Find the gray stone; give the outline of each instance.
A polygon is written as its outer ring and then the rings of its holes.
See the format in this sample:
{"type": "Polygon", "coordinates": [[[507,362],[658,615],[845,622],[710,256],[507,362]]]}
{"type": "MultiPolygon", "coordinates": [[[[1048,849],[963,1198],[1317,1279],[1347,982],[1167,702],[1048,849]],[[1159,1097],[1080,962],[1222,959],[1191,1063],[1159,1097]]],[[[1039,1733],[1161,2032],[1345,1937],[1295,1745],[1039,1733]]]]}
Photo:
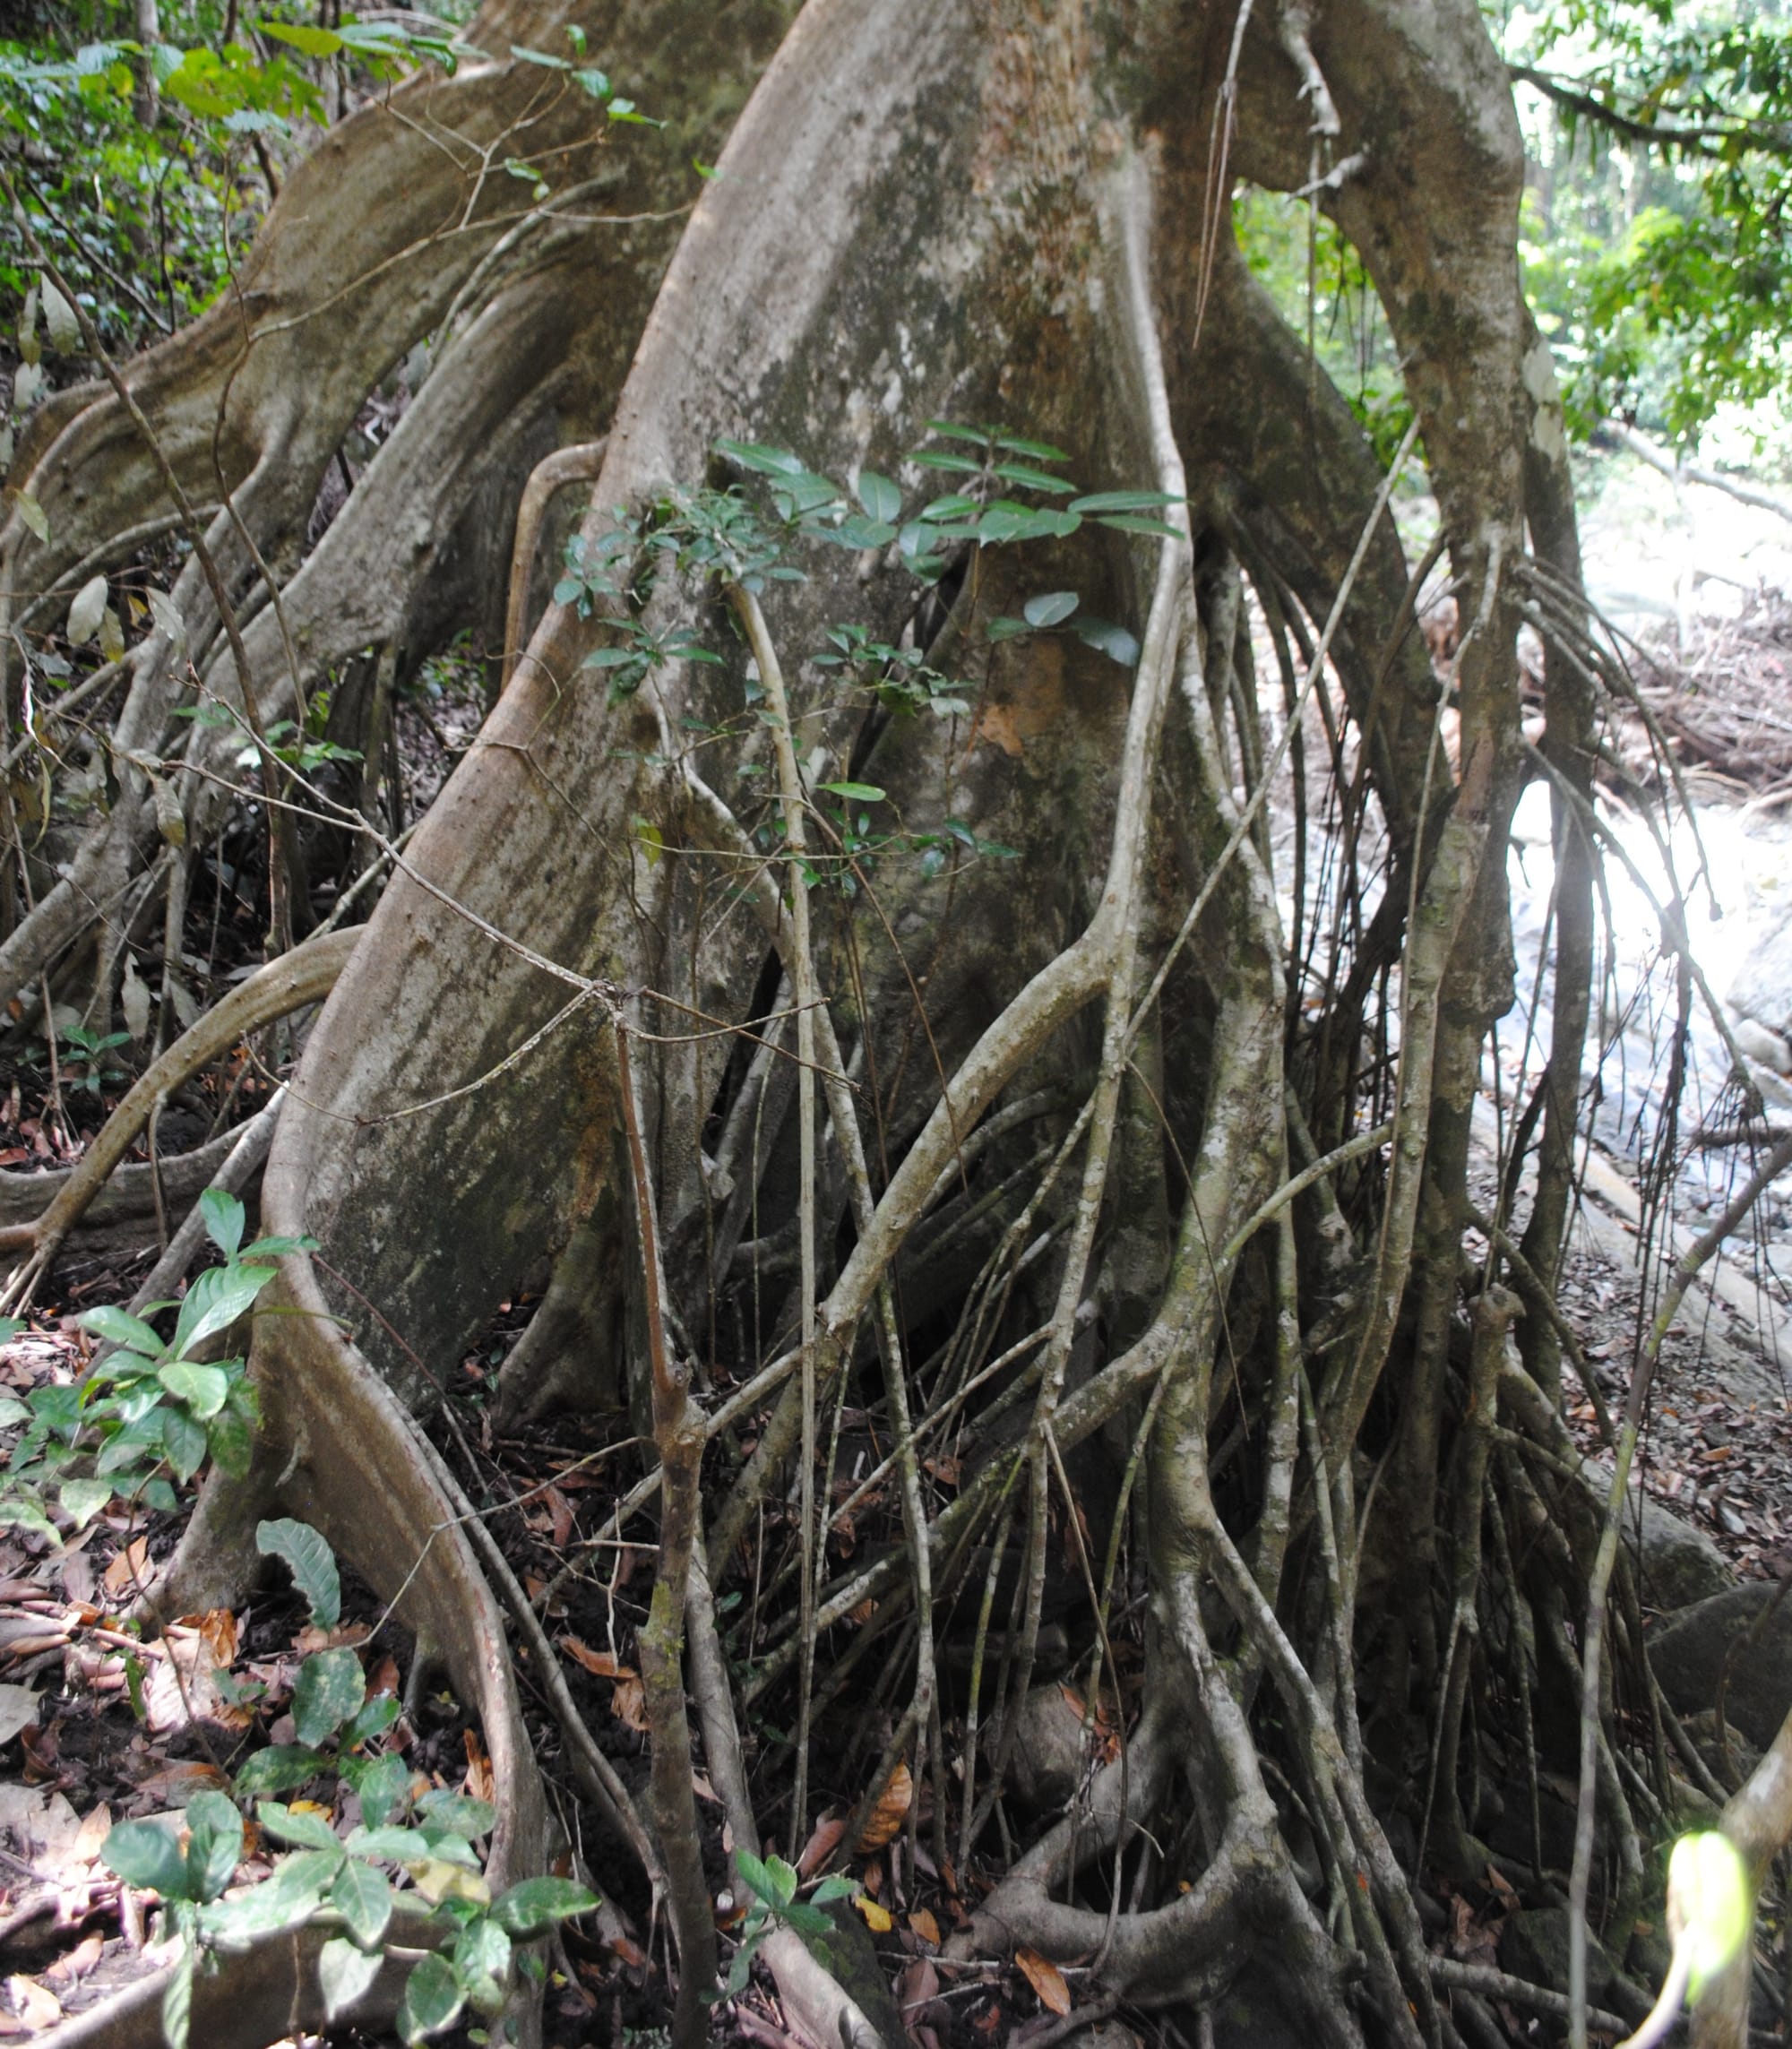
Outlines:
{"type": "Polygon", "coordinates": [[[1033,1688],[1019,1707],[1012,1743],[1009,1747],[1005,1785],[1021,1804],[1035,1812],[1047,1812],[1064,1806],[1076,1792],[1085,1769],[1081,1718],[1064,1688],[1053,1683],[1033,1688]]]}
{"type": "Polygon", "coordinates": [[[1679,1613],[1650,1640],[1650,1658],[1664,1694],[1677,1714],[1689,1717],[1714,1708],[1726,1669],[1725,1719],[1760,1750],[1770,1746],[1792,1704],[1792,1600],[1775,1601],[1777,1585],[1753,1580],[1730,1588],[1679,1613]],[[1737,1641],[1759,1623],[1759,1633],[1746,1645],[1737,1641]]]}
{"type": "MultiPolygon", "coordinates": [[[[1500,1967],[1513,1976],[1565,1993],[1569,1976],[1569,1916],[1566,1907],[1521,1911],[1507,1917],[1503,1926],[1499,1944],[1500,1967]]],[[[1610,1959],[1596,1938],[1590,1937],[1588,1953],[1588,1997],[1598,2004],[1607,1995],[1613,1976],[1610,1959]]]]}
{"type": "MultiPolygon", "coordinates": [[[[1658,1612],[1684,1608],[1736,1586],[1736,1571],[1713,1539],[1673,1511],[1645,1495],[1641,1504],[1640,1540],[1635,1496],[1633,1493],[1624,1510],[1624,1537],[1633,1562],[1640,1560],[1641,1580],[1641,1597],[1644,1606],[1658,1612]]],[[[1612,1469],[1603,1459],[1588,1459],[1582,1468],[1601,1507],[1608,1496],[1612,1469]]]]}

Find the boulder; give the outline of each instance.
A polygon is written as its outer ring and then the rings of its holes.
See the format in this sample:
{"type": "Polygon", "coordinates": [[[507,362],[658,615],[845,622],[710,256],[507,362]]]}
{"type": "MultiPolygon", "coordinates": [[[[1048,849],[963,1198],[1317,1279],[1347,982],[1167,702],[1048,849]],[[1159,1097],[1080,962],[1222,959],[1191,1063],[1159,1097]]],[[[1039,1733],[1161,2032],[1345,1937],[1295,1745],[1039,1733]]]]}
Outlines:
{"type": "Polygon", "coordinates": [[[1006,1787],[1023,1806],[1038,1813],[1066,1806],[1081,1783],[1085,1767],[1081,1715],[1069,1690],[1055,1683],[1034,1687],[1020,1705],[1006,1769],[1006,1787]]]}
{"type": "MultiPolygon", "coordinates": [[[[1567,1992],[1569,1975],[1569,1916],[1567,1908],[1546,1908],[1513,1913],[1503,1922],[1499,1941],[1499,1967],[1514,1976],[1562,1993],[1567,1992]]],[[[1603,2003],[1610,1990],[1613,1974],[1610,1959],[1596,1938],[1589,1936],[1587,1987],[1590,2002],[1603,2003]]]]}
{"type": "Polygon", "coordinates": [[[1681,1612],[1650,1638],[1649,1656],[1662,1691],[1677,1715],[1693,1716],[1715,1708],[1719,1687],[1727,1666],[1725,1719],[1761,1751],[1770,1745],[1792,1704],[1792,1600],[1775,1600],[1780,1588],[1767,1581],[1751,1581],[1716,1594],[1681,1612]],[[1753,1640],[1738,1648],[1738,1640],[1760,1625],[1753,1640]]]}
{"type": "MultiPolygon", "coordinates": [[[[1625,1508],[1624,1533],[1633,1563],[1640,1567],[1641,1601],[1646,1607],[1658,1611],[1678,1610],[1735,1587],[1736,1571],[1714,1540],[1676,1513],[1646,1495],[1642,1496],[1640,1529],[1634,1492],[1625,1508]]],[[[1581,1469],[1601,1508],[1609,1494],[1612,1468],[1602,1459],[1587,1459],[1581,1469]]]]}

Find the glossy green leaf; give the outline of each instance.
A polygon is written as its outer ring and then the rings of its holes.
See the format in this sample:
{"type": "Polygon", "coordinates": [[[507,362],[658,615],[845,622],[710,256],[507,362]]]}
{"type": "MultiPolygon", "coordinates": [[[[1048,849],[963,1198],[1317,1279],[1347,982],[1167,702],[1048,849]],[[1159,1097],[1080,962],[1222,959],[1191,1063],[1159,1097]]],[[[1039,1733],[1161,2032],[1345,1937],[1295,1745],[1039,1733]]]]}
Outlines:
{"type": "Polygon", "coordinates": [[[327,2019],[333,2022],[354,2007],[372,1985],[383,1965],[384,1956],[377,1950],[368,1953],[346,1938],[333,1937],[323,1945],[318,1955],[317,1974],[327,2019]]]}
{"type": "Polygon", "coordinates": [[[290,1790],[308,1782],[327,1767],[323,1754],[310,1746],[297,1744],[269,1745],[252,1753],[237,1772],[234,1784],[240,1797],[262,1796],[290,1790]]]}
{"type": "Polygon", "coordinates": [[[200,1419],[210,1419],[222,1408],[228,1391],[228,1378],[220,1366],[176,1359],[158,1369],[158,1377],[164,1388],[200,1419]]]}
{"type": "Polygon", "coordinates": [[[514,1938],[526,1939],[559,1922],[592,1910],[599,1904],[599,1897],[584,1885],[560,1877],[542,1876],[527,1880],[507,1890],[494,1901],[490,1910],[493,1920],[514,1938]]]}
{"type": "Polygon", "coordinates": [[[470,1840],[488,1835],[495,1825],[495,1811],[492,1804],[449,1789],[436,1788],[424,1795],[416,1804],[417,1812],[426,1819],[429,1828],[470,1840]]]}
{"type": "Polygon", "coordinates": [[[203,1461],[209,1447],[209,1438],[206,1427],[183,1410],[170,1407],[161,1416],[163,1447],[169,1464],[177,1478],[184,1483],[190,1479],[203,1461]]]}
{"type": "Polygon", "coordinates": [[[338,1912],[357,1942],[371,1950],[381,1941],[392,1909],[392,1889],[384,1874],[371,1864],[349,1857],[330,1890],[329,1903],[338,1912]]]}
{"type": "Polygon", "coordinates": [[[160,2011],[162,2035],[165,2049],[189,2049],[194,1957],[194,1944],[189,1941],[184,1943],[162,1997],[160,2011]]]}
{"type": "Polygon", "coordinates": [[[819,791],[839,796],[849,801],[868,803],[883,801],[887,793],[879,787],[855,781],[833,781],[815,786],[819,791]]]}
{"type": "Polygon", "coordinates": [[[244,1205],[235,1195],[221,1188],[212,1186],[205,1189],[198,1200],[207,1233],[228,1261],[236,1258],[242,1238],[246,1219],[244,1205]]]}
{"type": "Polygon", "coordinates": [[[116,1306],[106,1305],[84,1312],[78,1321],[82,1328],[106,1341],[150,1359],[159,1358],[165,1348],[163,1341],[150,1324],[116,1306]]]}
{"type": "Polygon", "coordinates": [[[359,1709],[365,1698],[365,1677],[358,1654],[352,1649],[338,1648],[311,1654],[302,1664],[293,1690],[292,1709],[296,1734],[301,1743],[314,1744],[329,1737],[359,1709]]]}
{"type": "Polygon", "coordinates": [[[280,1557],[288,1566],[297,1588],[308,1603],[312,1623],[324,1629],[334,1628],[341,1616],[340,1577],[332,1549],[320,1533],[306,1523],[290,1518],[259,1522],[256,1534],[257,1549],[262,1555],[280,1557]]]}
{"type": "Polygon", "coordinates": [[[1121,666],[1130,667],[1136,664],[1141,651],[1138,641],[1128,630],[1111,622],[1087,616],[1077,621],[1073,629],[1078,638],[1090,646],[1107,655],[1121,666]]]}
{"type": "Polygon", "coordinates": [[[193,1797],[185,1811],[189,1834],[186,1854],[189,1897],[202,1903],[214,1899],[228,1886],[243,1854],[243,1822],[234,1802],[216,1790],[202,1790],[193,1797]]]}
{"type": "Polygon", "coordinates": [[[1077,592],[1057,591],[1036,595],[1027,600],[1022,608],[1027,624],[1036,628],[1050,627],[1066,619],[1076,610],[1080,600],[1077,592]]]}
{"type": "Polygon", "coordinates": [[[1163,521],[1141,515],[1122,514],[1099,517],[1097,523],[1110,529],[1176,540],[1183,538],[1180,530],[1163,521]]]}
{"type": "Polygon", "coordinates": [[[263,1829],[275,1839],[300,1848],[342,1855],[345,1847],[323,1816],[306,1811],[298,1811],[280,1803],[263,1801],[256,1804],[256,1818],[263,1829]]]}
{"type": "Polygon", "coordinates": [[[1156,491],[1132,490],[1092,494],[1074,499],[1069,509],[1081,514],[1091,515],[1149,512],[1167,505],[1185,502],[1171,495],[1156,491]]]}
{"type": "Polygon", "coordinates": [[[761,474],[775,477],[794,477],[804,473],[805,466],[792,452],[754,443],[745,443],[723,437],[713,443],[717,451],[741,467],[761,474]]]}
{"type": "Polygon", "coordinates": [[[159,1821],[139,1821],[118,1823],[108,1833],[99,1852],[99,1860],[125,1883],[141,1890],[152,1890],[168,1898],[185,1898],[187,1878],[185,1856],[173,1829],[159,1821]]]}
{"type": "Polygon", "coordinates": [[[463,2003],[463,1994],[451,1966],[439,1954],[428,1953],[411,1969],[395,2023],[401,2041],[411,2046],[448,2027],[459,2015],[463,2003]]]}
{"type": "Polygon", "coordinates": [[[64,1483],[59,1491],[60,1504],[73,1518],[77,1530],[82,1528],[107,1507],[116,1489],[111,1478],[78,1478],[64,1483]]]}
{"type": "Polygon", "coordinates": [[[1003,462],[993,466],[993,474],[1008,482],[1055,495],[1069,495],[1076,487],[1067,481],[1026,465],[1003,462]]]}
{"type": "Polygon", "coordinates": [[[895,521],[900,514],[902,496],[900,487],[891,479],[878,473],[867,470],[861,472],[857,487],[857,499],[870,520],[887,524],[895,521]]]}
{"type": "Polygon", "coordinates": [[[250,1308],[258,1294],[273,1276],[274,1269],[266,1266],[240,1264],[207,1270],[194,1280],[182,1304],[172,1348],[182,1358],[204,1339],[228,1327],[250,1308]]]}

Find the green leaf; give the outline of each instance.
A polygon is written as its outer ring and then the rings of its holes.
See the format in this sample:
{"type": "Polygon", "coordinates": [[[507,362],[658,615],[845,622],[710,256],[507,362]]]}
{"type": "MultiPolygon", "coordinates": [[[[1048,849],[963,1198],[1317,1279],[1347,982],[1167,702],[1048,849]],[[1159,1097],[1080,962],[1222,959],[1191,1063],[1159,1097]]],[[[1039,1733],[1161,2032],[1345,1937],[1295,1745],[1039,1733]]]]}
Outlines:
{"type": "Polygon", "coordinates": [[[401,1710],[398,1698],[390,1692],[382,1692],[370,1697],[342,1729],[340,1742],[345,1749],[356,1747],[382,1733],[397,1720],[401,1710]]]}
{"type": "Polygon", "coordinates": [[[1031,630],[1024,618],[1010,616],[1002,616],[988,620],[984,628],[986,639],[993,644],[1018,637],[1031,630]]]}
{"type": "Polygon", "coordinates": [[[488,1835],[495,1825],[495,1811],[492,1804],[446,1789],[436,1788],[423,1795],[417,1804],[417,1812],[426,1817],[432,1829],[444,1830],[467,1840],[488,1835]]]}
{"type": "Polygon", "coordinates": [[[47,516],[36,497],[27,491],[20,490],[13,496],[13,504],[27,527],[40,542],[47,544],[50,538],[50,528],[47,516]]]}
{"type": "Polygon", "coordinates": [[[1179,530],[1166,522],[1138,515],[1123,514],[1101,517],[1097,521],[1099,525],[1116,530],[1176,540],[1184,538],[1179,530]]]}
{"type": "Polygon", "coordinates": [[[926,431],[942,437],[961,441],[981,446],[988,443],[992,437],[986,430],[937,418],[931,418],[926,422],[926,431]]]}
{"type": "Polygon", "coordinates": [[[319,1953],[317,1966],[319,1987],[323,1998],[326,2019],[332,2023],[354,2006],[368,1990],[383,1966],[383,1954],[376,1950],[369,1954],[347,1939],[336,1936],[326,1942],[319,1953]]]}
{"type": "Polygon", "coordinates": [[[171,1348],[182,1358],[203,1339],[227,1328],[247,1310],[275,1271],[271,1267],[237,1264],[208,1270],[194,1280],[183,1302],[171,1348]]]}
{"type": "Polygon", "coordinates": [[[1039,461],[1061,462],[1072,460],[1068,452],[1043,441],[1023,437],[998,435],[994,437],[995,446],[1005,451],[1030,457],[1039,461]]]}
{"type": "Polygon", "coordinates": [[[1074,630],[1078,637],[1086,644],[1106,654],[1119,665],[1129,667],[1136,665],[1140,653],[1140,645],[1134,635],[1120,625],[1086,615],[1075,624],[1074,630]]]}
{"type": "Polygon", "coordinates": [[[849,1875],[835,1874],[822,1880],[810,1896],[811,1903],[819,1906],[836,1899],[852,1897],[861,1890],[857,1881],[849,1875]]]}
{"type": "Polygon", "coordinates": [[[27,1330],[28,1324],[25,1319],[18,1317],[0,1317],[0,1343],[4,1343],[18,1336],[27,1330]]]}
{"type": "Polygon", "coordinates": [[[999,463],[994,466],[993,474],[1009,482],[1056,495],[1069,495],[1076,486],[1064,479],[1022,464],[999,463]]]}
{"type": "Polygon", "coordinates": [[[741,467],[761,474],[776,477],[795,477],[804,475],[806,467],[793,452],[760,443],[745,443],[723,437],[714,443],[716,450],[741,467]]]}
{"type": "Polygon", "coordinates": [[[833,781],[815,786],[820,792],[837,796],[850,801],[870,803],[883,801],[887,793],[879,787],[854,781],[833,781]]]}
{"type": "Polygon", "coordinates": [[[108,1833],[99,1852],[99,1860],[125,1883],[142,1890],[153,1890],[166,1898],[185,1898],[187,1880],[185,1860],[173,1831],[158,1821],[139,1821],[118,1823],[108,1833]]]}
{"type": "Polygon", "coordinates": [[[159,1358],[166,1348],[162,1340],[151,1326],[116,1306],[104,1305],[83,1313],[79,1319],[80,1327],[108,1342],[150,1359],[159,1358]]]}
{"type": "Polygon", "coordinates": [[[179,1408],[168,1408],[160,1414],[162,1442],[170,1467],[177,1479],[184,1483],[190,1479],[203,1460],[208,1449],[208,1433],[204,1425],[179,1408]]]}
{"type": "Polygon", "coordinates": [[[208,1235],[221,1252],[227,1261],[235,1259],[241,1243],[246,1219],[244,1205],[236,1196],[220,1187],[207,1187],[198,1200],[208,1235]]]}
{"type": "Polygon", "coordinates": [[[463,2002],[461,1991],[451,1966],[440,1956],[432,1952],[421,1958],[410,1974],[395,2021],[401,2042],[411,2046],[448,2027],[459,2015],[463,2002]]]}
{"type": "Polygon", "coordinates": [[[203,1904],[216,1898],[228,1885],[243,1854],[243,1821],[234,1803],[222,1793],[208,1789],[194,1795],[185,1809],[189,1832],[186,1857],[189,1897],[203,1904]]]}
{"type": "Polygon", "coordinates": [[[300,23],[289,23],[263,17],[256,24],[262,32],[298,50],[301,55],[312,57],[332,56],[345,47],[344,39],[334,31],[300,23]]]}
{"type": "Polygon", "coordinates": [[[276,1839],[301,1848],[332,1854],[340,1858],[346,1854],[344,1846],[323,1815],[297,1811],[280,1803],[263,1801],[256,1804],[256,1818],[263,1829],[276,1839]]]}
{"type": "Polygon", "coordinates": [[[297,1744],[270,1745],[252,1754],[236,1774],[235,1787],[240,1797],[260,1796],[293,1789],[316,1777],[327,1765],[323,1754],[312,1747],[297,1744]]]}
{"type": "Polygon", "coordinates": [[[279,1860],[271,1877],[237,1899],[219,1901],[204,1910],[203,1926],[221,1940],[240,1941],[303,1923],[319,1908],[344,1859],[340,1844],[331,1852],[306,1849],[279,1860]]]}
{"type": "Polygon", "coordinates": [[[902,492],[894,482],[882,474],[862,470],[857,487],[857,495],[870,521],[888,524],[899,519],[902,502],[902,492]]]}
{"type": "Polygon", "coordinates": [[[1080,600],[1077,592],[1058,591],[1037,595],[1026,601],[1022,610],[1027,623],[1036,628],[1049,627],[1067,619],[1076,609],[1080,600]]]}
{"type": "Polygon", "coordinates": [[[906,460],[920,467],[957,474],[980,475],[984,466],[978,461],[943,452],[918,451],[909,452],[906,460]]]}
{"type": "Polygon", "coordinates": [[[114,1483],[110,1478],[70,1479],[59,1490],[60,1503],[74,1520],[77,1530],[83,1528],[109,1503],[115,1491],[114,1483]]]}
{"type": "Polygon", "coordinates": [[[508,1890],[492,1903],[491,1918],[512,1936],[524,1940],[559,1922],[594,1909],[599,1903],[598,1896],[584,1885],[560,1877],[542,1876],[527,1880],[508,1890]]]}
{"type": "Polygon", "coordinates": [[[208,1420],[221,1409],[228,1391],[228,1377],[221,1367],[178,1358],[158,1369],[157,1378],[171,1395],[185,1405],[193,1416],[208,1420]]]}
{"type": "Polygon", "coordinates": [[[792,1899],[781,1908],[782,1916],[791,1927],[805,1935],[826,1935],[833,1932],[833,1924],[826,1915],[815,1907],[799,1900],[792,1899]]]}
{"type": "Polygon", "coordinates": [[[296,1734],[302,1743],[317,1743],[331,1735],[358,1710],[365,1698],[365,1676],[357,1653],[352,1649],[340,1648],[312,1654],[301,1666],[293,1691],[292,1708],[296,1734]]]}
{"type": "MultiPolygon", "coordinates": [[[[343,1760],[340,1768],[359,1797],[365,1826],[371,1831],[379,1831],[405,1800],[412,1778],[411,1769],[400,1755],[390,1753],[371,1761],[343,1760]]],[[[364,1854],[351,1840],[350,1847],[358,1854],[364,1854]]]]}
{"type": "Polygon", "coordinates": [[[0,1430],[13,1427],[28,1420],[30,1412],[22,1402],[11,1396],[0,1396],[0,1430]]]}
{"type": "Polygon", "coordinates": [[[1081,514],[1090,515],[1146,512],[1186,501],[1163,492],[1133,490],[1094,494],[1074,499],[1068,509],[1081,514]]]}
{"type": "Polygon", "coordinates": [[[383,1934],[392,1909],[391,1885],[383,1874],[371,1864],[347,1858],[330,1891],[330,1904],[340,1916],[357,1942],[368,1950],[376,1948],[383,1934]]]}
{"type": "Polygon", "coordinates": [[[294,1581],[309,1604],[312,1623],[323,1629],[334,1628],[340,1618],[340,1575],[331,1548],[321,1534],[306,1523],[290,1519],[259,1522],[256,1534],[257,1549],[263,1556],[278,1556],[289,1567],[294,1581]]]}
{"type": "MultiPolygon", "coordinates": [[[[260,1238],[243,1249],[238,1257],[240,1262],[260,1261],[264,1263],[288,1254],[310,1253],[320,1249],[320,1241],[310,1235],[277,1235],[260,1238]]],[[[350,750],[343,750],[341,758],[359,760],[361,756],[350,750]]]]}

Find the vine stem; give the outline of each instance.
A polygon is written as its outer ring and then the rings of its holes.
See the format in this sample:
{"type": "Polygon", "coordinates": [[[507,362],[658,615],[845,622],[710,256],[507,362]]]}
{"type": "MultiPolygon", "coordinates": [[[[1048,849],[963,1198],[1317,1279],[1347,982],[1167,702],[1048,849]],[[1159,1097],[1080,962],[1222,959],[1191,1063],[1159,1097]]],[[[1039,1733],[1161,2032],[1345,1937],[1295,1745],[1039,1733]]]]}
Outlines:
{"type": "Polygon", "coordinates": [[[800,1666],[796,1767],[789,1845],[793,1860],[805,1838],[814,1662],[815,1568],[814,1533],[814,1516],[816,1277],[814,1237],[816,1199],[815,1117],[815,1012],[820,1001],[814,964],[806,885],[806,805],[785,679],[762,608],[754,592],[732,583],[728,594],[748,640],[769,702],[791,883],[792,976],[796,993],[798,1062],[801,1434],[800,1523],[802,1654],[800,1666]]]}
{"type": "Polygon", "coordinates": [[[638,1221],[650,1373],[654,1431],[663,1474],[659,1551],[649,1618],[637,1635],[645,1705],[651,1739],[651,1804],[680,1960],[673,2033],[674,2049],[699,2049],[708,2037],[707,1997],[718,1976],[715,1925],[702,1864],[695,1805],[688,1709],[683,1678],[686,1600],[701,1515],[699,1484],[704,1438],[702,1419],[689,1399],[687,1370],[668,1352],[660,1259],[653,1195],[642,1140],[625,1020],[612,1011],[617,1056],[618,1089],[638,1221]]]}

